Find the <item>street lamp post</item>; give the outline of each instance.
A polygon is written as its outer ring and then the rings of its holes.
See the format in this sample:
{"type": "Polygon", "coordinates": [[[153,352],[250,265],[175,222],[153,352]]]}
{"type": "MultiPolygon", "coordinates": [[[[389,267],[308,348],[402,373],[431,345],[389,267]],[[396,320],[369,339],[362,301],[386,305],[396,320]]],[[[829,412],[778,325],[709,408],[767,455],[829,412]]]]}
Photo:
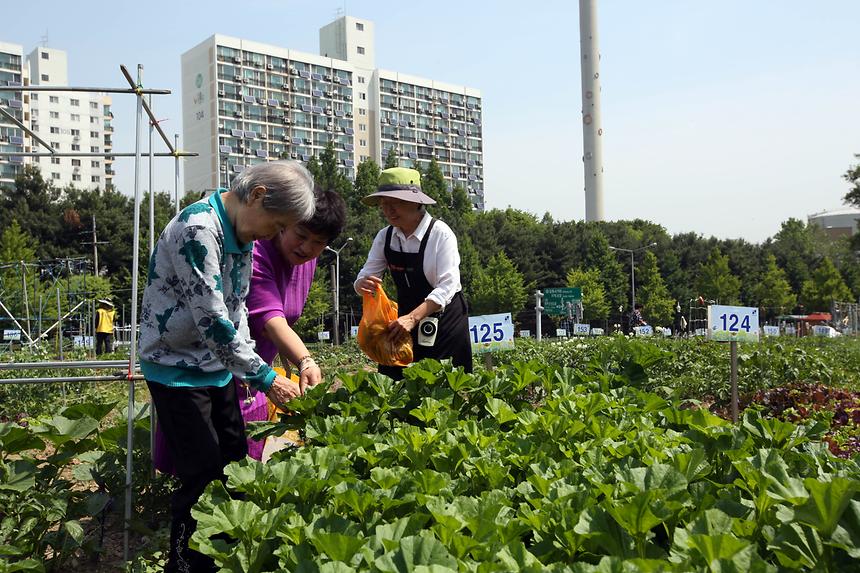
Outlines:
{"type": "Polygon", "coordinates": [[[340,344],[339,319],[340,310],[339,309],[339,257],[340,253],[349,243],[353,241],[353,237],[348,237],[341,247],[337,249],[334,249],[327,245],[325,249],[335,254],[335,279],[333,287],[334,310],[335,314],[334,327],[334,344],[340,344]]]}
{"type": "Polygon", "coordinates": [[[635,309],[635,282],[634,259],[634,255],[649,248],[656,246],[657,242],[653,242],[637,249],[628,249],[609,246],[609,249],[615,251],[625,252],[630,254],[631,266],[631,310],[635,309]]]}

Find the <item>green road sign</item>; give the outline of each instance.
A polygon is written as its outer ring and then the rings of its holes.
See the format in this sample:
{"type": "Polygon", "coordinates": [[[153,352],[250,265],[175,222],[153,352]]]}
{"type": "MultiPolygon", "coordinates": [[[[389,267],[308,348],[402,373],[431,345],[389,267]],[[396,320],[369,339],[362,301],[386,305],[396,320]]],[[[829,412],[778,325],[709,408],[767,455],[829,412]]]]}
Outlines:
{"type": "Polygon", "coordinates": [[[559,316],[568,314],[567,307],[568,302],[574,305],[582,301],[582,292],[580,287],[570,287],[568,288],[548,288],[544,289],[543,305],[545,314],[550,315],[557,315],[559,316]]]}

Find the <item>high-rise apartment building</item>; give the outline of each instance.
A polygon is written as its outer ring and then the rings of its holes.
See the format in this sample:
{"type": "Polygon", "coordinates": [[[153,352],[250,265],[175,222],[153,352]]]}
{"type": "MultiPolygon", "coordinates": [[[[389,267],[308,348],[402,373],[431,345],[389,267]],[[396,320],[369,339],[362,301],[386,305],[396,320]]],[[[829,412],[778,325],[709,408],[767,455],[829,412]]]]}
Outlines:
{"type": "Polygon", "coordinates": [[[375,68],[374,23],[362,19],[343,17],[320,29],[320,55],[316,55],[216,34],[182,55],[182,92],[184,147],[200,155],[185,161],[185,186],[193,191],[228,185],[233,175],[247,166],[274,158],[286,157],[307,161],[333,141],[341,169],[352,178],[358,163],[371,158],[382,164],[391,151],[398,154],[400,166],[426,166],[434,158],[450,184],[464,186],[477,209],[483,209],[483,146],[480,90],[375,68]]]}
{"type": "MultiPolygon", "coordinates": [[[[112,151],[112,123],[111,98],[103,94],[86,92],[29,92],[30,118],[30,129],[60,153],[104,153],[112,151]]],[[[79,188],[87,188],[112,186],[114,173],[111,156],[101,157],[33,157],[32,161],[40,166],[43,178],[50,179],[55,186],[62,187],[72,185],[79,188]]],[[[65,51],[44,47],[37,47],[27,56],[30,84],[36,86],[69,86],[67,55],[65,51]]],[[[49,151],[33,142],[32,150],[42,152],[49,151]]]]}
{"type": "MultiPolygon", "coordinates": [[[[29,138],[25,139],[24,131],[5,115],[0,114],[0,185],[6,185],[14,183],[15,178],[21,170],[25,160],[21,157],[3,155],[3,152],[16,152],[21,153],[29,151],[29,138]]],[[[19,45],[8,43],[0,42],[0,86],[23,86],[27,76],[27,70],[24,65],[23,48],[19,45]]],[[[29,119],[28,104],[29,98],[24,92],[14,91],[0,91],[0,106],[20,122],[26,124],[29,119]]]]}

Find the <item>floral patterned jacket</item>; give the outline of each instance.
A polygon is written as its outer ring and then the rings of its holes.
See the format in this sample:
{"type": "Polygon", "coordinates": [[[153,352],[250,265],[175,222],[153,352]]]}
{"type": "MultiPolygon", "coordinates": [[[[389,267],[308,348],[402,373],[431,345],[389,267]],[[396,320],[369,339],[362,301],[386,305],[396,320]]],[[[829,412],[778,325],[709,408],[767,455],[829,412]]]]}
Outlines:
{"type": "Polygon", "coordinates": [[[151,257],[140,317],[140,355],[142,372],[148,381],[176,387],[225,386],[234,375],[264,391],[271,387],[276,374],[255,351],[248,327],[248,315],[245,303],[252,269],[253,242],[240,246],[218,191],[207,198],[188,206],[168,224],[159,238],[151,257]]]}

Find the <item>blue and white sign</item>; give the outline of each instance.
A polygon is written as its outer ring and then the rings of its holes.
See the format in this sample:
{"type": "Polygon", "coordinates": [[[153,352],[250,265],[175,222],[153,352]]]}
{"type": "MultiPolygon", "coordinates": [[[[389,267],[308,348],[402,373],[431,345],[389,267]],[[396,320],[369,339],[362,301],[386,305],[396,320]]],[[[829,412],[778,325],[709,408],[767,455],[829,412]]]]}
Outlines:
{"type": "Polygon", "coordinates": [[[784,331],[786,336],[796,336],[797,330],[795,326],[785,326],[785,327],[784,331]]]}
{"type": "Polygon", "coordinates": [[[778,326],[766,325],[762,327],[764,335],[770,337],[777,337],[781,334],[778,326]]]}
{"type": "Polygon", "coordinates": [[[21,329],[4,329],[3,334],[3,341],[21,341],[21,329]]]}
{"type": "Polygon", "coordinates": [[[649,325],[645,325],[643,326],[639,326],[633,328],[635,335],[638,336],[648,337],[653,335],[653,328],[649,325]]]}
{"type": "Polygon", "coordinates": [[[498,314],[469,317],[469,330],[473,354],[503,350],[514,350],[514,328],[511,313],[498,314]]]}
{"type": "Polygon", "coordinates": [[[711,340],[724,341],[758,342],[759,338],[759,317],[757,308],[719,305],[710,305],[708,309],[708,335],[711,340]]]}
{"type": "Polygon", "coordinates": [[[556,336],[559,337],[567,337],[567,330],[563,328],[558,328],[560,329],[556,329],[556,336]]]}
{"type": "Polygon", "coordinates": [[[604,329],[602,328],[592,328],[591,331],[591,335],[594,336],[600,336],[604,335],[604,329]]]}
{"type": "Polygon", "coordinates": [[[585,324],[577,323],[574,324],[573,333],[575,336],[588,336],[590,333],[590,324],[585,324]]]}
{"type": "Polygon", "coordinates": [[[323,341],[331,340],[330,339],[330,332],[328,331],[322,331],[318,333],[318,340],[323,341]]]}
{"type": "Polygon", "coordinates": [[[530,330],[525,329],[521,329],[520,332],[520,337],[523,338],[529,338],[531,337],[531,333],[530,330]]]}
{"type": "Polygon", "coordinates": [[[672,329],[668,327],[663,327],[662,332],[663,336],[666,337],[671,337],[672,335],[672,329]]]}
{"type": "Polygon", "coordinates": [[[352,338],[356,338],[358,333],[358,326],[351,326],[350,329],[350,337],[352,338]]]}
{"type": "Polygon", "coordinates": [[[819,337],[835,337],[840,334],[833,328],[829,326],[825,325],[814,325],[812,328],[813,335],[819,337]]]}

